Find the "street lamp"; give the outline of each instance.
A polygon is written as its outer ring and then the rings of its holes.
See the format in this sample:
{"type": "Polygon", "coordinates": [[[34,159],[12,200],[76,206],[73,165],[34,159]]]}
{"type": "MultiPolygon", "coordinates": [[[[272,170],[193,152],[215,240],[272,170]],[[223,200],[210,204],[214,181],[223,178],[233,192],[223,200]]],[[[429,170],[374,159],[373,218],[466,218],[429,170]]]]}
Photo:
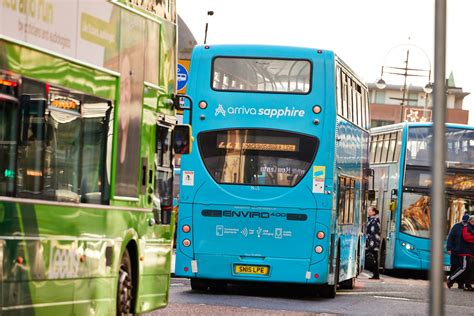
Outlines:
{"type": "MultiPolygon", "coordinates": [[[[382,90],[383,89],[386,87],[386,82],[381,78],[376,82],[376,86],[377,88],[382,90]]],[[[383,70],[383,67],[382,68],[383,70]]]]}
{"type": "MultiPolygon", "coordinates": [[[[383,89],[386,87],[386,83],[382,76],[387,75],[403,76],[404,80],[403,87],[402,89],[403,93],[402,98],[391,97],[391,99],[400,100],[400,105],[405,105],[407,101],[414,101],[409,98],[408,93],[408,89],[409,85],[407,82],[409,77],[423,77],[428,79],[428,83],[426,85],[423,89],[425,93],[430,94],[432,91],[432,84],[430,80],[431,74],[431,63],[429,60],[428,56],[426,56],[429,64],[429,69],[411,68],[409,66],[410,49],[407,49],[406,53],[406,57],[404,63],[404,67],[386,66],[382,64],[381,73],[381,77],[377,81],[375,86],[379,89],[383,89]]],[[[426,55],[426,54],[420,47],[414,46],[419,49],[426,55]]],[[[388,52],[390,53],[393,49],[388,52]]]]}
{"type": "MultiPolygon", "coordinates": [[[[207,20],[206,23],[205,27],[205,31],[204,44],[206,44],[207,40],[208,24],[208,20],[207,20]]],[[[208,17],[207,19],[211,16],[215,15],[214,14],[214,11],[207,11],[207,15],[208,17]]]]}
{"type": "MultiPolygon", "coordinates": [[[[416,45],[408,44],[409,48],[407,48],[403,67],[382,65],[380,78],[376,82],[375,84],[378,89],[385,89],[387,85],[383,77],[389,75],[399,76],[403,77],[402,96],[401,98],[397,97],[390,97],[390,99],[399,100],[402,107],[401,116],[401,121],[403,121],[403,106],[406,106],[409,101],[417,101],[417,99],[410,99],[409,92],[410,83],[408,83],[408,78],[412,77],[423,78],[427,79],[428,83],[422,88],[425,93],[425,103],[423,107],[423,121],[426,121],[426,110],[428,99],[428,95],[432,93],[433,89],[433,85],[431,81],[431,63],[429,58],[425,51],[416,45]],[[427,60],[429,67],[428,69],[420,68],[415,68],[409,67],[410,55],[410,48],[414,47],[423,53],[427,60]]],[[[386,57],[396,48],[403,45],[397,45],[387,52],[386,57]]]]}

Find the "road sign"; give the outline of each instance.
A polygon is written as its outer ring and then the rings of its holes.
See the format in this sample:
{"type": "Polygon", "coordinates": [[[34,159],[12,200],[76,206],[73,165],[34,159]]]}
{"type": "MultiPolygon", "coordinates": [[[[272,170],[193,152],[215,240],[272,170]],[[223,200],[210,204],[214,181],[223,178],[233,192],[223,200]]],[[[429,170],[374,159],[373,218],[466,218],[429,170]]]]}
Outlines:
{"type": "Polygon", "coordinates": [[[177,89],[178,91],[182,90],[186,87],[188,80],[189,76],[188,71],[182,64],[178,63],[177,72],[177,89]]]}

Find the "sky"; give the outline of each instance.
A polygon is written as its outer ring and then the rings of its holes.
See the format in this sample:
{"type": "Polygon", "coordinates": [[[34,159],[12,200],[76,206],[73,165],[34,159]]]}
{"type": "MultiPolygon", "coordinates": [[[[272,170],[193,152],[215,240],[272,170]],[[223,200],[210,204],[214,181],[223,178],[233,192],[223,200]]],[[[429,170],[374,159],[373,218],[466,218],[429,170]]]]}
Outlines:
{"type": "MultiPolygon", "coordinates": [[[[382,66],[403,67],[407,48],[410,52],[409,67],[424,69],[432,68],[431,82],[434,76],[434,16],[435,0],[256,0],[177,0],[177,10],[190,29],[199,44],[203,44],[205,25],[208,21],[207,44],[266,44],[299,46],[333,50],[366,82],[375,82],[380,76],[382,66]],[[213,10],[215,15],[209,17],[206,12],[213,10]]],[[[469,124],[474,126],[474,79],[472,73],[474,69],[474,41],[472,35],[474,28],[474,0],[447,0],[447,11],[446,77],[453,71],[456,86],[471,94],[464,99],[464,108],[472,111],[469,124]]],[[[401,84],[402,76],[383,77],[388,83],[401,84]]],[[[409,77],[409,83],[416,85],[421,84],[409,77]]]]}

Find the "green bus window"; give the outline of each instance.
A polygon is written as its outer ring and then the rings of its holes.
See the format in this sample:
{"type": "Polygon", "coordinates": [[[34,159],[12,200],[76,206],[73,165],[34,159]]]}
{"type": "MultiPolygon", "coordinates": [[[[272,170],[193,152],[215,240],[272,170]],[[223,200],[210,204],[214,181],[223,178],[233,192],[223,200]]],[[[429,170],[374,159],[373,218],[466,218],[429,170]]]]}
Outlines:
{"type": "Polygon", "coordinates": [[[145,81],[146,81],[155,85],[159,85],[160,63],[160,42],[155,39],[160,38],[160,24],[154,21],[148,20],[146,22],[146,34],[147,39],[145,45],[146,45],[145,54],[145,81]]]}
{"type": "Polygon", "coordinates": [[[44,193],[47,198],[66,202],[80,202],[79,188],[80,166],[81,125],[79,113],[75,115],[70,113],[64,113],[51,109],[47,121],[47,145],[45,153],[45,178],[44,193]]]}
{"type": "Polygon", "coordinates": [[[18,103],[13,98],[3,99],[0,94],[0,196],[12,196],[14,193],[14,187],[16,152],[17,140],[16,142],[17,128],[18,103]]]}
{"type": "Polygon", "coordinates": [[[86,203],[103,204],[108,202],[108,185],[109,185],[105,171],[107,148],[107,139],[108,125],[111,109],[107,102],[88,97],[84,97],[84,101],[81,109],[82,115],[82,143],[80,181],[80,188],[81,202],[86,203]]]}
{"type": "Polygon", "coordinates": [[[172,158],[172,132],[168,127],[157,125],[156,138],[155,167],[156,171],[155,176],[155,191],[159,196],[161,207],[173,207],[173,181],[172,158]]]}
{"type": "Polygon", "coordinates": [[[20,99],[21,116],[20,137],[20,142],[18,148],[18,161],[16,178],[17,182],[17,195],[21,197],[34,198],[40,198],[43,192],[43,181],[44,163],[43,156],[45,144],[45,124],[44,115],[46,104],[46,100],[35,95],[23,94],[20,99]]]}

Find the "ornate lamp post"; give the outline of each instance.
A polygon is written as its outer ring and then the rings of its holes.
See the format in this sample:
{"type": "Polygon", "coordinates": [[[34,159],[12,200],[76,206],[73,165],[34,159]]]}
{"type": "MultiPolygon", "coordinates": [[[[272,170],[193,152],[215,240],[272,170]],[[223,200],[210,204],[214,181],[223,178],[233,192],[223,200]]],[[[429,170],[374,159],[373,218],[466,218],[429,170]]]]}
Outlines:
{"type": "MultiPolygon", "coordinates": [[[[409,88],[410,84],[408,79],[411,77],[421,78],[425,78],[427,82],[423,89],[425,93],[425,102],[423,112],[423,120],[427,121],[425,119],[428,96],[433,90],[433,85],[431,81],[431,63],[429,57],[420,47],[410,44],[407,45],[409,46],[406,50],[406,56],[402,67],[387,65],[382,65],[380,77],[375,84],[378,89],[385,89],[387,85],[383,78],[389,76],[398,76],[403,77],[402,93],[402,97],[390,97],[390,99],[399,100],[402,107],[407,105],[411,101],[419,101],[416,99],[410,99],[409,92],[409,88]],[[413,68],[409,66],[410,58],[410,49],[413,49],[414,47],[423,53],[429,65],[428,69],[420,68],[413,68]]],[[[399,45],[392,48],[386,55],[386,57],[396,48],[400,47],[402,45],[399,45]]],[[[403,122],[403,110],[401,116],[403,122]]]]}

